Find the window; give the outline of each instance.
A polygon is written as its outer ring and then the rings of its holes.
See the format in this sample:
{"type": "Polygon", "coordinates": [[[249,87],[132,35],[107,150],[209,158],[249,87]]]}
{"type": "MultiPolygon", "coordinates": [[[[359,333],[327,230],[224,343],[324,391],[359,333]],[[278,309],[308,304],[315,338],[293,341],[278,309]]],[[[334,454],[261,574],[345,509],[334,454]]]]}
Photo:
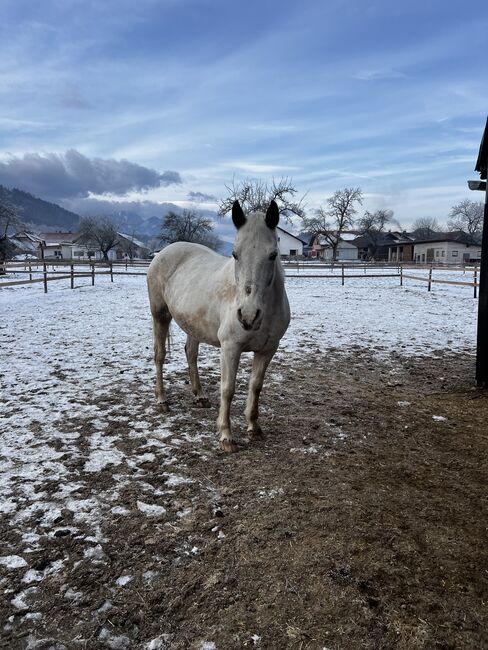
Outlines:
{"type": "Polygon", "coordinates": [[[435,253],[435,256],[438,257],[440,256],[440,251],[437,249],[435,253]]]}
{"type": "Polygon", "coordinates": [[[297,254],[297,250],[295,249],[290,249],[290,256],[296,256],[297,254]]]}
{"type": "Polygon", "coordinates": [[[458,250],[453,250],[451,253],[452,257],[458,257],[458,250]]]}
{"type": "Polygon", "coordinates": [[[443,257],[445,257],[445,250],[442,250],[441,255],[443,257]]]}

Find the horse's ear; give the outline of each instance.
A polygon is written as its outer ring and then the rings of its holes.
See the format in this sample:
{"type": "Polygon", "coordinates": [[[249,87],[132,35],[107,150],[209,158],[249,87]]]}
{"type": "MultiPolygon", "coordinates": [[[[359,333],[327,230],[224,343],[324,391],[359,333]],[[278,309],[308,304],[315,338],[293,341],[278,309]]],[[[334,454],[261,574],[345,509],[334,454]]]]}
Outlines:
{"type": "Polygon", "coordinates": [[[246,217],[240,205],[238,200],[233,202],[232,211],[232,219],[236,229],[240,229],[247,221],[246,217]]]}
{"type": "Polygon", "coordinates": [[[277,204],[273,199],[268,208],[265,219],[266,223],[269,228],[274,229],[278,225],[279,219],[279,209],[277,204]]]}

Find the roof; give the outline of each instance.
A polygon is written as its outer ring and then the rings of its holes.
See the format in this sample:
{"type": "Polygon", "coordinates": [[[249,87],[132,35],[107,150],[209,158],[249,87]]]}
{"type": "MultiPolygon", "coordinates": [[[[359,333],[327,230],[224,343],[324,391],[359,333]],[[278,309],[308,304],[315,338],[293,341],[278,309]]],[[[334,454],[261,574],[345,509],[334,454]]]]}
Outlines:
{"type": "Polygon", "coordinates": [[[78,233],[66,232],[48,232],[44,233],[40,233],[39,237],[45,241],[47,246],[52,245],[56,245],[64,243],[72,243],[79,237],[78,233]]]}
{"type": "Polygon", "coordinates": [[[452,242],[470,245],[477,245],[481,242],[479,242],[468,234],[461,231],[453,231],[449,232],[442,232],[434,233],[429,237],[416,240],[412,243],[417,244],[434,243],[447,242],[452,242]]]}
{"type": "Polygon", "coordinates": [[[487,179],[488,155],[488,116],[487,120],[482,138],[481,140],[479,152],[475,170],[480,173],[480,178],[487,179]]]}
{"type": "Polygon", "coordinates": [[[149,250],[149,248],[142,242],[134,237],[130,235],[119,232],[117,234],[121,237],[129,241],[139,248],[143,248],[149,250]]]}
{"type": "Polygon", "coordinates": [[[20,240],[26,240],[37,244],[43,241],[42,237],[39,236],[33,233],[26,231],[20,231],[16,233],[15,232],[14,238],[20,240]]]}
{"type": "Polygon", "coordinates": [[[295,239],[301,243],[302,244],[304,244],[303,240],[299,237],[289,232],[283,228],[279,226],[277,226],[277,230],[279,230],[289,236],[295,239]]]}

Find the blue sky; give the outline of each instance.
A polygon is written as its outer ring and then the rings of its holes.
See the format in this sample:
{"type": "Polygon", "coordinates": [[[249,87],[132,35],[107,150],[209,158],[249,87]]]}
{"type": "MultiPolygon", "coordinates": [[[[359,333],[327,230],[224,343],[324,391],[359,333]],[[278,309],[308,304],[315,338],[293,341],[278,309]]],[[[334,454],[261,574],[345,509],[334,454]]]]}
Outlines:
{"type": "MultiPolygon", "coordinates": [[[[291,176],[311,211],[341,186],[360,186],[365,194],[365,209],[391,208],[405,228],[416,218],[429,215],[445,222],[450,206],[467,197],[481,199],[467,190],[466,178],[476,178],[473,169],[488,110],[488,12],[482,2],[407,2],[343,0],[318,1],[249,0],[245,3],[217,0],[96,0],[2,0],[0,7],[0,182],[28,189],[56,201],[98,195],[106,178],[110,200],[172,201],[185,206],[191,191],[220,198],[231,179],[291,176]]],[[[201,205],[212,209],[212,198],[201,205]]]]}

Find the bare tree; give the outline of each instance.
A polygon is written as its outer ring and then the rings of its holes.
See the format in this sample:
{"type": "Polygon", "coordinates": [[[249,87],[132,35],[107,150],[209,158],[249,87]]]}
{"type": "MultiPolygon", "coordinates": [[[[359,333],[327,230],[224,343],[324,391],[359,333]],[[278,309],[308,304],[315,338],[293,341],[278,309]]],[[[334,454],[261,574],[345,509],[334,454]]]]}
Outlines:
{"type": "Polygon", "coordinates": [[[304,217],[305,213],[303,205],[304,196],[298,202],[295,198],[297,191],[291,179],[281,178],[278,182],[274,179],[269,183],[260,179],[248,179],[238,182],[234,180],[231,185],[225,185],[229,195],[220,201],[218,213],[221,217],[231,211],[234,201],[238,200],[245,213],[249,213],[258,211],[265,212],[273,199],[278,205],[279,211],[288,221],[293,216],[304,217]]]}
{"type": "Polygon", "coordinates": [[[95,246],[102,252],[104,260],[109,261],[108,253],[119,243],[119,238],[116,226],[110,218],[105,216],[100,216],[96,217],[84,217],[80,218],[79,229],[79,241],[83,243],[95,246]]]}
{"type": "Polygon", "coordinates": [[[441,231],[442,227],[436,218],[427,216],[416,219],[416,220],[413,224],[413,233],[417,239],[427,239],[436,233],[441,231]]]}
{"type": "Polygon", "coordinates": [[[0,202],[0,262],[3,262],[9,259],[13,255],[15,248],[11,243],[9,237],[17,229],[22,225],[15,208],[7,202],[0,202]]]}
{"type": "Polygon", "coordinates": [[[378,249],[380,239],[385,231],[387,225],[393,223],[399,223],[394,220],[392,210],[380,209],[374,212],[366,211],[362,217],[357,220],[357,227],[369,241],[368,248],[368,258],[374,258],[378,249]]]}
{"type": "Polygon", "coordinates": [[[451,208],[448,224],[449,230],[460,230],[468,234],[473,242],[477,241],[481,237],[483,229],[484,207],[483,202],[477,202],[466,199],[451,208]]]}
{"type": "Polygon", "coordinates": [[[161,238],[163,242],[170,243],[181,241],[200,243],[214,250],[218,250],[222,242],[214,232],[214,223],[212,219],[204,216],[195,210],[184,210],[181,214],[171,211],[166,215],[163,221],[161,238]]]}
{"type": "Polygon", "coordinates": [[[318,237],[323,237],[331,247],[334,261],[337,259],[337,249],[343,232],[348,229],[353,227],[357,210],[356,206],[362,204],[363,200],[362,192],[360,188],[344,188],[335,192],[332,197],[327,198],[327,208],[320,207],[313,217],[303,217],[302,220],[304,230],[318,237]]]}

